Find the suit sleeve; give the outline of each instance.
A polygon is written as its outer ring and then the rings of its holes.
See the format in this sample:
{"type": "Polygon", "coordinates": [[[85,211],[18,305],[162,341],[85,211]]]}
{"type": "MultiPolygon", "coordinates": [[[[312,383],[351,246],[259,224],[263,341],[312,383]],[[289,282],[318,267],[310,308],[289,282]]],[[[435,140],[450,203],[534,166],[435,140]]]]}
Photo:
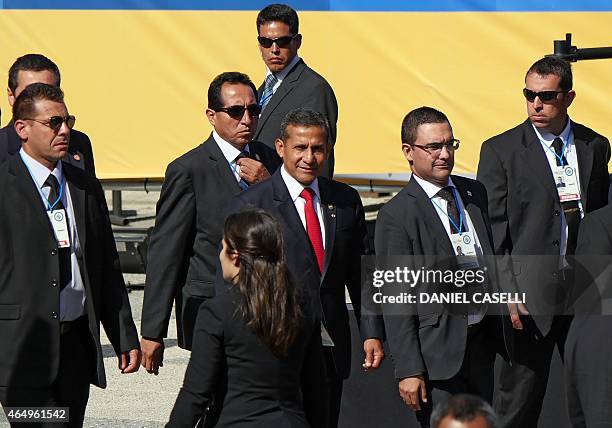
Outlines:
{"type": "Polygon", "coordinates": [[[373,307],[371,298],[369,298],[368,288],[368,284],[362,284],[362,255],[369,255],[371,252],[366,226],[364,209],[359,196],[355,193],[355,217],[357,220],[357,224],[354,236],[353,252],[351,255],[351,266],[349,270],[350,277],[346,284],[353,306],[354,314],[356,318],[362,340],[373,338],[377,338],[384,340],[385,334],[384,323],[378,307],[373,307]]]}
{"type": "Polygon", "coordinates": [[[307,98],[300,102],[300,107],[306,109],[311,109],[325,115],[329,121],[330,133],[330,141],[333,146],[336,142],[337,130],[338,108],[337,100],[334,93],[330,85],[326,81],[321,81],[314,87],[307,98]]]}
{"type": "MultiPolygon", "coordinates": [[[[224,330],[221,309],[212,305],[212,300],[204,303],[200,307],[194,331],[194,338],[192,351],[188,366],[186,370],[183,385],[179,393],[170,417],[167,427],[194,427],[213,400],[213,396],[224,365],[224,330]]],[[[229,313],[233,313],[230,309],[229,313]]]]}
{"type": "MultiPolygon", "coordinates": [[[[418,317],[415,313],[413,305],[405,304],[381,304],[387,340],[395,366],[395,377],[399,380],[408,377],[419,375],[425,373],[426,369],[421,352],[420,343],[418,336],[418,317]]],[[[388,263],[384,261],[385,256],[396,255],[410,256],[414,253],[410,239],[401,225],[404,224],[383,208],[379,213],[376,224],[375,243],[377,258],[377,264],[384,266],[388,263]]]]}
{"type": "Polygon", "coordinates": [[[104,271],[105,277],[103,283],[101,321],[107,335],[117,355],[130,350],[139,348],[138,334],[132,316],[130,304],[122,274],[118,255],[111,227],[104,193],[100,184],[96,180],[99,205],[102,215],[103,222],[100,226],[103,230],[104,241],[103,245],[104,251],[103,255],[105,267],[104,271]]]}
{"type": "Polygon", "coordinates": [[[156,223],[152,233],[148,255],[146,282],[142,315],[141,333],[143,337],[157,339],[167,336],[168,325],[174,298],[179,294],[180,289],[185,283],[189,259],[188,255],[195,232],[195,215],[196,209],[195,194],[191,176],[185,166],[175,162],[168,167],[157,206],[156,223]]]}
{"type": "Polygon", "coordinates": [[[326,427],[329,402],[325,385],[325,365],[323,357],[323,350],[320,331],[320,323],[316,321],[309,342],[305,350],[304,359],[304,364],[302,369],[301,378],[304,412],[311,427],[326,427]]]}

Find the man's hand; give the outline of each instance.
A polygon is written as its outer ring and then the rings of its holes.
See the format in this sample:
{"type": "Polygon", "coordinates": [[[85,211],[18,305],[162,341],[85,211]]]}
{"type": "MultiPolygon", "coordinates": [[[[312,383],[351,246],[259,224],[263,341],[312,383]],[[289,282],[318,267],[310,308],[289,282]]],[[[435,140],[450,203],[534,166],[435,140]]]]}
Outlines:
{"type": "Polygon", "coordinates": [[[141,353],[140,349],[134,349],[123,353],[118,356],[118,367],[122,374],[125,374],[137,372],[140,366],[141,360],[141,353]]]}
{"type": "Polygon", "coordinates": [[[421,410],[420,401],[427,402],[427,395],[425,381],[422,375],[420,375],[402,379],[399,383],[399,389],[400,395],[408,407],[415,411],[421,410]]]}
{"type": "Polygon", "coordinates": [[[365,357],[363,366],[366,370],[370,369],[374,369],[378,368],[384,359],[384,352],[382,344],[380,339],[374,338],[364,340],[364,347],[365,357]]]}
{"type": "Polygon", "coordinates": [[[158,374],[159,367],[163,367],[163,360],[164,346],[163,339],[148,339],[143,337],[141,340],[142,358],[142,365],[148,373],[158,374]]]}
{"type": "Polygon", "coordinates": [[[520,303],[508,303],[508,308],[510,315],[513,328],[519,330],[523,330],[523,325],[520,319],[520,315],[530,315],[526,308],[523,304],[519,302],[520,303]]]}
{"type": "Polygon", "coordinates": [[[244,157],[239,159],[236,163],[240,166],[240,177],[244,180],[251,185],[256,183],[261,182],[269,178],[270,174],[264,165],[260,162],[256,160],[244,157]]]}

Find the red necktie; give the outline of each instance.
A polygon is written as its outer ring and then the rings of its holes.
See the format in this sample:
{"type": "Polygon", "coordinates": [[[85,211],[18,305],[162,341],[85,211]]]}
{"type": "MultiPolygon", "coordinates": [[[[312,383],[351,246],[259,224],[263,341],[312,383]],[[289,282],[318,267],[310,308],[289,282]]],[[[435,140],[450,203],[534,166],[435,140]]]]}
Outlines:
{"type": "Polygon", "coordinates": [[[321,229],[314,205],[314,192],[311,188],[307,187],[300,193],[300,197],[306,200],[305,208],[306,230],[316,257],[320,271],[323,271],[324,252],[321,229]]]}

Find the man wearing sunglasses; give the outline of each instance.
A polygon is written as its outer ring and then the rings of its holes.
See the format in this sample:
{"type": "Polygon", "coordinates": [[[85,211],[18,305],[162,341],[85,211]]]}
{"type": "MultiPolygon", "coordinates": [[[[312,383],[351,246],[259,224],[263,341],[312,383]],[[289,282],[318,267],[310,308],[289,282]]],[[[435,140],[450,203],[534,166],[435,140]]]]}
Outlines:
{"type": "Polygon", "coordinates": [[[69,114],[63,100],[63,93],[57,86],[35,83],[26,87],[15,100],[13,107],[14,126],[22,144],[20,151],[0,166],[0,280],[0,400],[6,413],[11,406],[68,407],[70,423],[62,426],[82,427],[91,384],[104,388],[106,381],[100,334],[101,322],[119,358],[119,370],[123,373],[137,372],[140,365],[139,344],[108,215],[104,193],[97,179],[63,160],[68,151],[70,134],[75,118],[69,114]]]}
{"type": "Polygon", "coordinates": [[[569,63],[552,56],[536,61],[526,73],[524,89],[528,118],[525,122],[485,142],[481,148],[478,177],[488,190],[489,211],[496,254],[512,258],[511,268],[505,274],[505,280],[512,290],[527,293],[527,305],[510,306],[514,340],[513,365],[504,364],[501,372],[499,393],[496,397],[495,408],[504,427],[536,427],[546,390],[552,353],[557,345],[562,357],[564,342],[570,320],[566,315],[570,304],[566,291],[572,284],[573,272],[566,257],[574,254],[579,225],[584,214],[606,205],[609,185],[607,164],[610,158],[610,146],[607,139],[588,128],[571,120],[567,112],[575,97],[572,87],[572,72],[569,63]],[[556,187],[560,177],[566,186],[556,187]]]}
{"type": "Polygon", "coordinates": [[[287,113],[297,108],[310,109],[324,114],[329,122],[330,130],[329,138],[332,148],[321,175],[329,179],[333,176],[334,164],[333,146],[336,140],[336,125],[338,114],[338,106],[333,90],[325,79],[305,64],[298,54],[303,35],[299,34],[299,20],[296,11],[284,4],[272,4],[261,10],[256,19],[259,49],[267,70],[266,77],[258,91],[258,100],[262,109],[254,139],[263,142],[273,149],[280,132],[280,123],[287,113]]]}
{"type": "MultiPolygon", "coordinates": [[[[476,269],[492,273],[486,277],[494,278],[490,256],[494,253],[490,237],[486,192],[481,183],[471,179],[451,174],[454,166],[454,155],[459,146],[446,115],[430,107],[420,107],[407,114],[402,123],[402,150],[411,168],[412,176],[407,185],[379,211],[376,224],[375,247],[379,262],[384,263],[387,257],[400,256],[407,257],[401,263],[415,271],[464,271],[476,269]]],[[[493,394],[494,364],[496,351],[504,353],[501,318],[487,314],[494,313],[492,305],[477,304],[473,306],[421,305],[415,302],[396,304],[382,304],[387,341],[394,361],[400,396],[409,408],[416,412],[416,416],[422,427],[429,427],[433,406],[458,393],[473,393],[490,402],[493,394]]],[[[418,296],[425,294],[432,296],[464,289],[446,285],[420,282],[414,286],[418,296]]],[[[491,289],[488,279],[480,284],[474,280],[464,288],[483,293],[491,289]]],[[[396,290],[386,290],[395,296],[396,290]]]]}
{"type": "Polygon", "coordinates": [[[215,77],[208,90],[208,105],[206,115],[214,130],[206,141],[169,164],[157,206],[156,222],[150,241],[141,328],[143,356],[143,365],[149,373],[157,374],[163,360],[163,338],[167,336],[168,325],[173,303],[176,298],[176,313],[179,347],[191,349],[192,334],[199,306],[206,299],[214,296],[214,283],[226,206],[232,197],[251,185],[268,179],[281,163],[278,155],[264,144],[252,140],[260,110],[257,100],[255,87],[247,75],[236,72],[227,72],[215,77]]]}
{"type": "MultiPolygon", "coordinates": [[[[38,54],[26,54],[15,61],[9,70],[8,86],[7,91],[9,106],[13,105],[17,96],[31,83],[45,83],[59,87],[61,76],[57,65],[45,56],[38,54]]],[[[63,160],[82,169],[95,176],[95,170],[93,154],[90,139],[86,134],[71,128],[69,133],[71,134],[68,152],[63,160]]],[[[13,119],[4,128],[0,129],[0,163],[19,151],[21,147],[21,142],[14,128],[13,119]]]]}

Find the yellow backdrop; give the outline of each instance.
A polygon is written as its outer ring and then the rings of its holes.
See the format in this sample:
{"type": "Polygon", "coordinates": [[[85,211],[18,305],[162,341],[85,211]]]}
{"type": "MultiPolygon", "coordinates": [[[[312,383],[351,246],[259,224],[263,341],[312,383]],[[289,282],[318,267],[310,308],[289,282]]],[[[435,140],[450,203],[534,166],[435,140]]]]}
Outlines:
{"type": "MultiPolygon", "coordinates": [[[[517,124],[525,118],[525,103],[521,93],[525,71],[534,60],[552,52],[553,39],[563,39],[566,32],[573,32],[573,44],[584,47],[612,45],[612,13],[416,13],[300,12],[302,40],[301,57],[330,82],[336,92],[340,110],[336,156],[336,173],[361,174],[408,171],[399,143],[401,118],[411,109],[426,104],[446,112],[462,145],[456,156],[456,172],[475,173],[480,145],[487,138],[517,124]]],[[[77,116],[77,128],[91,136],[100,178],[162,177],[167,163],[204,140],[212,130],[204,115],[207,85],[219,72],[235,70],[247,72],[258,86],[266,71],[257,51],[255,23],[256,12],[173,11],[0,11],[0,74],[6,83],[6,71],[17,56],[34,51],[50,56],[60,67],[69,111],[77,116]]],[[[576,99],[570,111],[571,117],[608,136],[612,135],[612,78],[610,61],[587,61],[574,64],[576,99]]],[[[0,102],[5,124],[10,116],[6,96],[0,102]]]]}

